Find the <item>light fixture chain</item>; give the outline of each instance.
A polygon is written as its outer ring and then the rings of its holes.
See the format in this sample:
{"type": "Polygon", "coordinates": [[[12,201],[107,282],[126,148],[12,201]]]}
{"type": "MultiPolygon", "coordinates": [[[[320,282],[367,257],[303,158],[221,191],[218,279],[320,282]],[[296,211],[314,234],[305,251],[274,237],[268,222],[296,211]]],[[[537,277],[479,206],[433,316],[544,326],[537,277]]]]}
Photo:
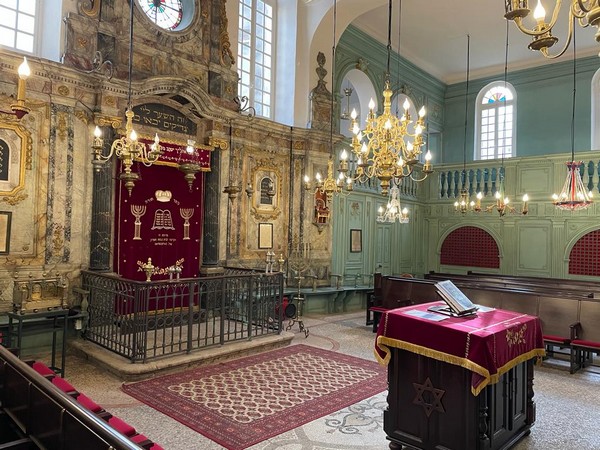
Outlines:
{"type": "Polygon", "coordinates": [[[132,81],[133,54],[133,39],[134,17],[134,0],[130,0],[130,16],[129,39],[129,51],[128,74],[128,109],[131,109],[132,103],[131,97],[132,87],[131,89],[132,81]]]}
{"type": "Polygon", "coordinates": [[[468,115],[468,102],[469,84],[470,62],[470,36],[471,35],[467,34],[467,44],[466,67],[466,84],[465,91],[464,126],[463,153],[463,162],[462,185],[462,189],[465,189],[466,183],[466,159],[467,137],[468,115]]]}

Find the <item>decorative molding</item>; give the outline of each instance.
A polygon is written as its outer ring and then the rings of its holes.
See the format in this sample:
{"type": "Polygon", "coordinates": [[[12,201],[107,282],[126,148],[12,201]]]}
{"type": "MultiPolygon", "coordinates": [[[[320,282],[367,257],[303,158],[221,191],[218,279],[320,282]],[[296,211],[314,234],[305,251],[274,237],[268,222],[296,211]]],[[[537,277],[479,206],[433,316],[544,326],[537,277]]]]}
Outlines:
{"type": "Polygon", "coordinates": [[[90,121],[91,123],[92,118],[89,113],[83,110],[76,110],[74,114],[76,115],[74,116],[86,125],[89,125],[90,121]]]}
{"type": "Polygon", "coordinates": [[[226,11],[226,2],[222,0],[221,4],[220,15],[220,31],[219,33],[221,53],[221,62],[224,66],[230,68],[235,60],[231,51],[231,47],[230,40],[227,30],[228,26],[228,21],[226,11]]]}
{"type": "Polygon", "coordinates": [[[85,1],[80,1],[78,5],[80,12],[87,16],[91,18],[96,18],[99,13],[101,5],[101,0],[83,0],[85,1]],[[90,4],[89,8],[85,5],[90,4]]]}
{"type": "Polygon", "coordinates": [[[212,136],[211,135],[208,139],[207,145],[212,148],[222,150],[226,150],[229,148],[229,144],[226,139],[219,138],[212,136]]]}
{"type": "Polygon", "coordinates": [[[117,130],[123,126],[123,117],[108,116],[100,114],[95,114],[94,119],[94,124],[100,127],[105,127],[109,126],[116,130],[117,130]]]}
{"type": "Polygon", "coordinates": [[[57,92],[62,96],[67,97],[70,95],[70,91],[68,87],[64,85],[60,85],[57,89],[57,92]]]}
{"type": "Polygon", "coordinates": [[[23,192],[20,192],[16,194],[17,195],[2,198],[2,201],[12,206],[15,206],[24,200],[28,198],[28,194],[27,194],[23,192]]]}

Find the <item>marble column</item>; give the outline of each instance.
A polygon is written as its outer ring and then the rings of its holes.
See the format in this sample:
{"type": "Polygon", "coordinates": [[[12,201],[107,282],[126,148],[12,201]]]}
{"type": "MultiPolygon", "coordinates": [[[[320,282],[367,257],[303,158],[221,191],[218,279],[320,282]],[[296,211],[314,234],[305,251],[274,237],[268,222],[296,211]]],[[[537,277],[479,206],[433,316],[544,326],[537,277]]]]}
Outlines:
{"type": "Polygon", "coordinates": [[[222,268],[219,263],[219,203],[221,195],[219,190],[220,180],[221,154],[219,150],[211,152],[211,171],[204,174],[204,206],[202,260],[201,274],[212,274],[222,272],[222,268]]]}
{"type": "MultiPolygon", "coordinates": [[[[93,170],[92,214],[91,218],[90,241],[90,270],[107,272],[112,270],[111,249],[113,222],[113,199],[114,182],[112,178],[113,170],[113,161],[109,160],[99,171],[93,170]]],[[[107,137],[104,141],[104,146],[106,151],[106,146],[112,142],[114,138],[114,133],[111,128],[107,137]]]]}

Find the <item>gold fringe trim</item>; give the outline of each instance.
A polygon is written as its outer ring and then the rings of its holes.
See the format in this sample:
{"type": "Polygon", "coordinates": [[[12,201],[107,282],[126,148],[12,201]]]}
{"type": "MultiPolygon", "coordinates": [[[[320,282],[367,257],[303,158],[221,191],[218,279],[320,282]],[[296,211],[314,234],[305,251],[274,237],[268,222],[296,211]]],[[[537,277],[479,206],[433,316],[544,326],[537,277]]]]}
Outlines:
{"type": "Polygon", "coordinates": [[[381,365],[388,365],[391,357],[391,352],[390,347],[404,350],[444,362],[462,367],[478,374],[484,378],[476,387],[471,387],[472,394],[476,396],[488,385],[497,383],[502,375],[517,365],[530,359],[536,357],[538,362],[546,354],[545,349],[541,348],[534,349],[522,354],[511,360],[499,368],[496,374],[491,375],[487,369],[463,357],[460,357],[404,341],[394,339],[384,336],[378,336],[376,346],[386,355],[382,358],[376,350],[374,350],[375,357],[381,365]]]}

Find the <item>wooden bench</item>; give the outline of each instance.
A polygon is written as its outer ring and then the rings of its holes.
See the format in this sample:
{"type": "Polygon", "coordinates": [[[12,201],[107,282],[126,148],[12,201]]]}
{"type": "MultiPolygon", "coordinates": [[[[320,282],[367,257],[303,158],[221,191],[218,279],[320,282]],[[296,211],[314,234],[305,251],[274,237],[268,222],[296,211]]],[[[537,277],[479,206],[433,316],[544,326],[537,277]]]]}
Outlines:
{"type": "MultiPolygon", "coordinates": [[[[594,307],[600,301],[590,298],[589,289],[579,289],[571,290],[549,286],[532,286],[525,283],[502,283],[496,280],[490,282],[472,277],[448,275],[446,279],[450,279],[476,304],[515,311],[531,315],[537,315],[541,320],[544,340],[549,358],[553,357],[557,349],[567,350],[572,372],[589,364],[591,353],[595,350],[600,351],[600,330],[597,337],[589,340],[589,332],[581,331],[577,334],[573,329],[573,324],[579,323],[577,330],[590,327],[591,323],[586,320],[581,324],[580,305],[591,303],[594,307]],[[578,344],[572,346],[573,335],[580,336],[578,344]]],[[[435,289],[436,279],[405,279],[393,277],[383,277],[381,282],[382,286],[382,303],[378,311],[379,315],[386,310],[401,306],[432,301],[440,299],[435,289]]]]}
{"type": "Polygon", "coordinates": [[[577,321],[572,324],[571,329],[570,343],[571,355],[571,373],[592,364],[592,354],[600,355],[600,301],[593,299],[581,301],[579,313],[577,321]]]}
{"type": "Polygon", "coordinates": [[[592,297],[589,285],[579,286],[572,290],[566,288],[568,283],[554,283],[550,281],[544,285],[532,285],[530,281],[525,282],[514,278],[505,282],[498,277],[476,276],[471,275],[437,274],[429,274],[428,279],[451,279],[467,296],[477,303],[539,316],[542,323],[543,336],[548,356],[553,358],[556,347],[568,350],[570,359],[571,348],[570,347],[571,335],[570,326],[579,318],[579,301],[588,299],[592,297]],[[489,301],[489,297],[493,298],[497,301],[489,301]],[[487,304],[480,300],[487,299],[487,304]]]}
{"type": "Polygon", "coordinates": [[[122,450],[138,450],[142,448],[156,450],[163,450],[123,421],[111,415],[107,420],[89,409],[77,401],[80,394],[63,378],[51,375],[52,370],[37,363],[35,368],[20,360],[10,351],[0,345],[0,415],[8,418],[17,432],[16,439],[8,443],[3,443],[0,447],[17,449],[32,448],[44,448],[62,450],[104,450],[111,448],[122,450]]]}

